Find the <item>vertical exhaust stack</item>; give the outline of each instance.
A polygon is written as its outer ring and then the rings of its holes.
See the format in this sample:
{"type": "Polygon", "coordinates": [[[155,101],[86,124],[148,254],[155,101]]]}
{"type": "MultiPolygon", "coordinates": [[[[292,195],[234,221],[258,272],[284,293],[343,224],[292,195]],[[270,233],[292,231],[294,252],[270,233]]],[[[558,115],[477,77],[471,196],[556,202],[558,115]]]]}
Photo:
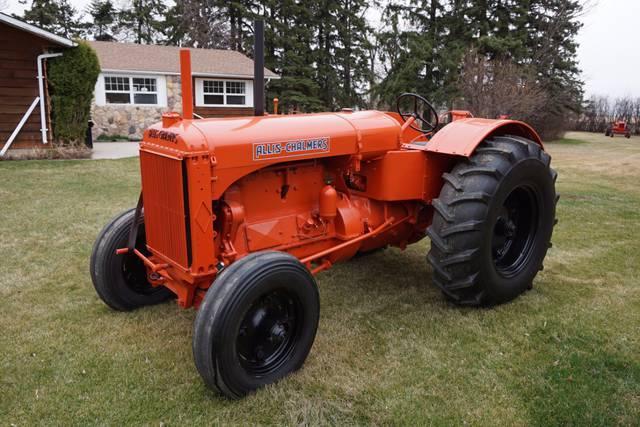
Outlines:
{"type": "Polygon", "coordinates": [[[263,116],[264,114],[265,95],[264,78],[264,20],[256,20],[254,26],[254,77],[253,86],[254,108],[254,116],[263,116]]]}
{"type": "Polygon", "coordinates": [[[190,49],[180,49],[180,67],[181,81],[182,103],[182,114],[184,119],[193,119],[193,96],[192,83],[191,60],[190,49]]]}

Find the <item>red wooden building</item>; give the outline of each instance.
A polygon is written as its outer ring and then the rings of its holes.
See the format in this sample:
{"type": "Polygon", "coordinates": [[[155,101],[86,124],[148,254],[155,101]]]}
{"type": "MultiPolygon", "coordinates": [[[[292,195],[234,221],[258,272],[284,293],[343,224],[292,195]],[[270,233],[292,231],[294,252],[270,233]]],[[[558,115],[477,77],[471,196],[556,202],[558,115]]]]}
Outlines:
{"type": "Polygon", "coordinates": [[[58,36],[0,12],[0,154],[4,155],[8,149],[43,147],[50,142],[51,134],[49,100],[46,73],[46,59],[64,54],[64,50],[75,45],[73,41],[58,36]]]}

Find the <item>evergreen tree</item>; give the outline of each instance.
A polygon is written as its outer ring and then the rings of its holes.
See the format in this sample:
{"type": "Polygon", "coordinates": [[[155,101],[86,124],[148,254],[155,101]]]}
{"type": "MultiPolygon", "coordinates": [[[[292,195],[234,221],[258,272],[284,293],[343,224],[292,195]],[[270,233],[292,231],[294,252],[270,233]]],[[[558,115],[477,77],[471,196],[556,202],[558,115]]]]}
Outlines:
{"type": "Polygon", "coordinates": [[[193,47],[185,42],[190,27],[187,23],[185,15],[187,14],[184,7],[185,1],[183,0],[177,0],[173,6],[167,9],[164,19],[164,25],[162,30],[164,38],[163,39],[163,43],[169,45],[193,47]]]}
{"type": "MultiPolygon", "coordinates": [[[[368,36],[372,31],[365,17],[368,2],[364,0],[342,0],[337,2],[336,14],[333,20],[336,24],[336,33],[334,50],[333,54],[335,71],[338,75],[339,83],[335,99],[326,100],[325,105],[340,107],[358,107],[363,106],[363,99],[362,94],[365,90],[364,86],[369,80],[369,66],[367,54],[370,47],[368,36]]],[[[332,37],[327,39],[331,41],[332,37]]]]}
{"type": "MultiPolygon", "coordinates": [[[[162,42],[173,45],[232,49],[252,55],[253,21],[257,17],[265,20],[265,65],[280,75],[281,79],[271,81],[267,88],[268,98],[278,97],[283,110],[312,111],[365,106],[365,96],[380,101],[379,108],[392,108],[397,95],[410,91],[425,95],[439,107],[465,106],[465,91],[478,85],[465,85],[461,78],[463,70],[467,76],[470,68],[487,74],[477,77],[489,87],[498,88],[503,81],[520,92],[518,85],[534,85],[537,99],[544,99],[550,104],[543,115],[539,110],[527,118],[542,127],[580,108],[582,95],[576,59],[576,35],[580,25],[577,19],[581,11],[580,0],[392,0],[373,4],[384,4],[381,30],[374,33],[365,15],[372,3],[365,0],[235,0],[178,0],[167,10],[161,0],[131,0],[129,7],[121,13],[120,27],[129,31],[129,37],[141,43],[162,42]],[[519,75],[495,74],[502,66],[519,75]]],[[[99,8],[113,0],[94,0],[90,9],[94,30],[98,35],[108,33],[109,18],[99,8]]],[[[41,22],[54,14],[45,6],[66,0],[33,0],[39,7],[41,22]]],[[[504,98],[475,97],[476,100],[504,98]]]]}
{"type": "Polygon", "coordinates": [[[111,41],[115,39],[111,33],[112,27],[116,21],[116,10],[111,0],[92,0],[87,9],[88,14],[92,18],[92,22],[89,25],[88,32],[94,36],[95,40],[104,41],[111,41]]]}
{"type": "MultiPolygon", "coordinates": [[[[534,112],[529,116],[520,118],[529,120],[544,133],[549,129],[559,129],[568,114],[581,108],[582,86],[578,76],[575,38],[580,27],[578,19],[582,9],[578,0],[397,0],[387,4],[383,17],[386,27],[379,33],[381,60],[386,72],[376,90],[384,106],[389,106],[398,94],[405,91],[415,91],[424,94],[439,106],[446,107],[465,104],[463,91],[471,87],[460,80],[462,68],[471,51],[479,62],[492,61],[496,64],[508,64],[510,70],[520,73],[520,84],[535,85],[536,89],[543,88],[548,108],[534,112]]],[[[477,77],[495,87],[494,76],[488,75],[477,77]]],[[[483,70],[497,70],[496,66],[488,64],[483,70]]]]}
{"type": "MultiPolygon", "coordinates": [[[[56,32],[59,19],[59,6],[56,0],[32,0],[30,7],[24,11],[23,19],[29,23],[51,32],[56,32]]],[[[27,4],[27,0],[23,0],[20,4],[27,4]]]]}
{"type": "Polygon", "coordinates": [[[241,52],[245,52],[250,49],[252,29],[252,22],[255,17],[255,12],[260,6],[261,2],[249,0],[237,0],[233,1],[219,0],[216,5],[222,17],[229,25],[229,47],[233,50],[241,52]]]}
{"type": "Polygon", "coordinates": [[[326,109],[318,96],[318,85],[314,79],[315,75],[313,63],[313,48],[314,34],[310,24],[312,15],[309,7],[296,0],[283,0],[269,3],[267,9],[262,11],[268,18],[266,23],[269,29],[266,33],[272,38],[266,45],[266,50],[269,51],[267,66],[280,75],[280,79],[272,81],[268,88],[267,94],[268,98],[279,97],[282,111],[316,111],[326,109]]]}
{"type": "Polygon", "coordinates": [[[582,25],[578,20],[583,8],[579,0],[530,0],[530,11],[527,24],[529,30],[526,45],[529,51],[527,61],[534,67],[537,72],[539,80],[549,95],[548,109],[545,115],[536,119],[534,123],[544,134],[547,128],[554,128],[565,121],[568,114],[572,112],[580,112],[583,94],[576,54],[578,45],[575,38],[582,25]]]}
{"type": "Polygon", "coordinates": [[[57,29],[58,33],[67,38],[75,38],[80,36],[84,30],[85,27],[77,16],[77,10],[71,6],[68,0],[58,0],[58,22],[57,29]]]}
{"type": "MultiPolygon", "coordinates": [[[[25,10],[22,19],[29,23],[51,32],[67,38],[77,37],[81,33],[84,28],[77,17],[77,10],[73,8],[67,0],[32,0],[29,7],[25,10]]],[[[23,0],[20,4],[28,4],[27,0],[23,0]]]]}
{"type": "Polygon", "coordinates": [[[372,80],[368,52],[370,45],[368,36],[372,33],[364,16],[368,3],[363,0],[325,0],[318,2],[298,0],[239,0],[231,2],[218,0],[177,0],[175,5],[165,14],[165,42],[171,44],[204,47],[229,48],[252,55],[253,41],[253,20],[258,17],[265,20],[265,62],[267,67],[277,72],[283,77],[279,80],[271,82],[267,90],[269,98],[280,97],[282,108],[302,111],[331,110],[342,106],[349,107],[362,106],[367,82],[372,80]]]}
{"type": "Polygon", "coordinates": [[[336,67],[335,46],[338,38],[337,31],[338,22],[337,22],[340,6],[338,0],[323,0],[315,3],[311,9],[311,22],[315,26],[314,31],[316,35],[313,57],[313,61],[315,62],[314,79],[318,87],[318,96],[325,109],[332,110],[337,107],[336,100],[340,90],[338,86],[340,78],[336,67]]]}
{"type": "Polygon", "coordinates": [[[154,43],[160,40],[164,24],[162,20],[166,7],[162,0],[131,0],[119,13],[118,29],[123,33],[125,39],[130,39],[139,44],[149,44],[154,43]]]}
{"type": "MultiPolygon", "coordinates": [[[[414,92],[424,94],[437,104],[446,103],[444,85],[445,77],[444,56],[451,53],[445,49],[443,6],[440,0],[413,0],[408,3],[402,2],[392,2],[387,5],[382,18],[392,24],[381,34],[383,42],[381,58],[385,61],[389,61],[389,65],[377,90],[384,105],[390,107],[397,96],[404,92],[414,92]],[[401,30],[405,26],[408,30],[401,30]]],[[[459,57],[454,62],[459,63],[459,57]]]]}

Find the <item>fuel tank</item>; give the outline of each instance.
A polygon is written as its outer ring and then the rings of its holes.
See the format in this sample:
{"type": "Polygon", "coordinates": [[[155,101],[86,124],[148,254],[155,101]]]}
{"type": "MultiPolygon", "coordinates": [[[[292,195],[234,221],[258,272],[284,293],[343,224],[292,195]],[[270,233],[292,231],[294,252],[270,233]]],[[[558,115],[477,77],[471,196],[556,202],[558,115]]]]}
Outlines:
{"type": "Polygon", "coordinates": [[[145,131],[140,150],[182,159],[196,155],[208,155],[215,170],[212,174],[216,177],[214,188],[214,197],[220,195],[228,185],[245,175],[269,165],[276,163],[340,156],[353,157],[361,161],[377,157],[390,150],[400,148],[401,123],[392,114],[376,111],[329,113],[188,120],[182,120],[177,116],[163,116],[163,122],[155,124],[145,131]]]}

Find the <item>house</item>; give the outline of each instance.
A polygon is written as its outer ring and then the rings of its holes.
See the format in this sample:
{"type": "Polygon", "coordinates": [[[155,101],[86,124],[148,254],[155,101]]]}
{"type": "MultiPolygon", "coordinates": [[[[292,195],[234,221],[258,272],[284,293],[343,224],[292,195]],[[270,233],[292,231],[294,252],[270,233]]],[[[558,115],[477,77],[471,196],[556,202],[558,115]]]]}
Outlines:
{"type": "MultiPolygon", "coordinates": [[[[103,135],[108,137],[123,136],[132,139],[140,139],[145,128],[161,119],[161,112],[170,111],[181,112],[181,93],[179,59],[180,47],[96,41],[90,41],[90,45],[96,51],[102,70],[96,83],[92,113],[94,138],[103,135]]],[[[253,60],[236,51],[215,49],[190,49],[192,62],[194,113],[202,117],[221,117],[253,114],[253,60]]],[[[266,68],[264,74],[266,81],[280,77],[266,68]]]]}
{"type": "Polygon", "coordinates": [[[50,104],[46,74],[47,58],[63,55],[65,49],[76,45],[73,41],[58,36],[0,12],[0,85],[0,157],[4,155],[9,148],[13,149],[43,147],[51,141],[50,104]]]}

